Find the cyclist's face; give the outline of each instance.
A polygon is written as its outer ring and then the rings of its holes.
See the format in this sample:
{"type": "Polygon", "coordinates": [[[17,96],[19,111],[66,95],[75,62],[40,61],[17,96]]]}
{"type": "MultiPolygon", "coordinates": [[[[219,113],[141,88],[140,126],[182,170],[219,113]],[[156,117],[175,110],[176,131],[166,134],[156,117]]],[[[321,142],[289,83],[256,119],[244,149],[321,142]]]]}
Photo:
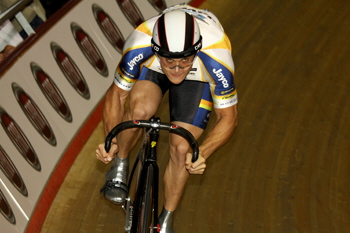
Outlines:
{"type": "Polygon", "coordinates": [[[177,84],[181,83],[186,77],[190,71],[192,67],[195,56],[196,55],[192,55],[192,56],[177,59],[167,58],[159,56],[158,57],[161,67],[164,73],[172,83],[177,84]]]}

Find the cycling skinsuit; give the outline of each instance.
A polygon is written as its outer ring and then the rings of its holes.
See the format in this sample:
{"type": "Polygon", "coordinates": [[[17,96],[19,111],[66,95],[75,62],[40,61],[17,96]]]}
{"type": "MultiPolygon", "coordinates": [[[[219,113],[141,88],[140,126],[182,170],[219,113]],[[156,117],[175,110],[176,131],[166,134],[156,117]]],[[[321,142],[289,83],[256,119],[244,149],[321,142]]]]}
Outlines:
{"type": "Polygon", "coordinates": [[[237,103],[237,95],[233,77],[234,71],[234,66],[231,54],[231,44],[216,16],[206,10],[202,10],[186,5],[176,5],[165,10],[164,12],[175,10],[182,10],[194,16],[199,25],[203,41],[202,49],[198,52],[193,64],[191,71],[182,83],[177,85],[171,83],[163,73],[158,60],[152,51],[151,46],[152,31],[155,23],[159,16],[154,17],[146,21],[137,27],[130,35],[125,42],[124,47],[123,56],[117,68],[114,80],[114,83],[123,90],[130,90],[137,80],[149,80],[157,84],[164,93],[169,89],[170,111],[171,121],[179,121],[188,123],[205,129],[212,107],[217,108],[224,108],[232,106],[237,103]]]}

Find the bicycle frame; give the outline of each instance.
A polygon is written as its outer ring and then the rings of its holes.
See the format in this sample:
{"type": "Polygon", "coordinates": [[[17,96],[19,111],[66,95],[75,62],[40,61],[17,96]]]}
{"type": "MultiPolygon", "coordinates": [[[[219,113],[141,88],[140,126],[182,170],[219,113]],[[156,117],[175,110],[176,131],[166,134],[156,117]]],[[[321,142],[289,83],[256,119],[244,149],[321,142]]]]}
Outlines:
{"type": "MultiPolygon", "coordinates": [[[[112,140],[120,131],[131,128],[146,128],[146,130],[142,146],[138,154],[131,172],[128,184],[129,191],[130,190],[134,175],[138,164],[141,163],[141,168],[136,178],[136,192],[134,201],[132,201],[129,195],[123,206],[126,212],[125,232],[139,232],[138,227],[139,217],[138,213],[141,209],[147,180],[149,177],[149,169],[151,169],[153,182],[151,196],[153,207],[153,227],[152,232],[158,231],[159,233],[158,216],[158,199],[159,177],[159,169],[157,163],[157,144],[160,130],[166,130],[184,137],[189,143],[193,151],[192,162],[196,161],[198,157],[198,146],[196,141],[190,132],[183,128],[172,124],[160,122],[160,119],[154,117],[149,121],[140,120],[138,121],[129,121],[123,122],[113,128],[106,138],[105,145],[106,152],[108,152],[110,148],[112,140]]],[[[151,232],[149,228],[147,232],[151,232]]]]}

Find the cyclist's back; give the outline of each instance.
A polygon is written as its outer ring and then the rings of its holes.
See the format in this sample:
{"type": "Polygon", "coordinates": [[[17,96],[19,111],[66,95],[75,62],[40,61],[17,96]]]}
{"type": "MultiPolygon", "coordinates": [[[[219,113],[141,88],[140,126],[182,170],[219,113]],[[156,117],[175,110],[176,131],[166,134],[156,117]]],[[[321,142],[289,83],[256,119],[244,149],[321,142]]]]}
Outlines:
{"type": "MultiPolygon", "coordinates": [[[[198,53],[191,70],[185,80],[191,80],[205,82],[209,83],[212,93],[214,107],[221,108],[231,106],[237,103],[237,98],[233,81],[234,67],[231,54],[231,45],[229,40],[224,32],[222,27],[215,15],[208,11],[204,10],[200,10],[187,5],[179,5],[166,9],[165,12],[176,10],[182,10],[194,16],[200,28],[203,39],[202,49],[198,53]]],[[[152,29],[159,16],[156,16],[146,21],[136,28],[126,41],[124,48],[123,57],[118,67],[114,83],[124,90],[130,90],[137,79],[142,78],[142,74],[147,72],[141,72],[141,69],[149,69],[159,73],[163,73],[158,60],[153,52],[151,47],[152,29]]]]}

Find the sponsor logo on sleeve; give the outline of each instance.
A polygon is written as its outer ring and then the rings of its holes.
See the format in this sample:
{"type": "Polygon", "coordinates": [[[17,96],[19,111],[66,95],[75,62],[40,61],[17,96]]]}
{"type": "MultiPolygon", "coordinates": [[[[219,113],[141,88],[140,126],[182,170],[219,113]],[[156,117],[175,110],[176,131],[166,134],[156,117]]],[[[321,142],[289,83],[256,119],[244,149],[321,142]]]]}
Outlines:
{"type": "Polygon", "coordinates": [[[216,70],[215,68],[212,70],[213,72],[221,83],[222,83],[223,87],[226,88],[229,86],[227,79],[225,77],[222,72],[222,69],[216,70]]]}
{"type": "Polygon", "coordinates": [[[222,95],[226,95],[224,94],[230,93],[234,91],[234,88],[233,87],[227,90],[220,91],[221,96],[222,95]]]}
{"type": "Polygon", "coordinates": [[[138,62],[142,60],[144,57],[142,53],[136,56],[130,61],[127,63],[129,67],[130,70],[133,70],[134,66],[136,66],[138,62]]]}

